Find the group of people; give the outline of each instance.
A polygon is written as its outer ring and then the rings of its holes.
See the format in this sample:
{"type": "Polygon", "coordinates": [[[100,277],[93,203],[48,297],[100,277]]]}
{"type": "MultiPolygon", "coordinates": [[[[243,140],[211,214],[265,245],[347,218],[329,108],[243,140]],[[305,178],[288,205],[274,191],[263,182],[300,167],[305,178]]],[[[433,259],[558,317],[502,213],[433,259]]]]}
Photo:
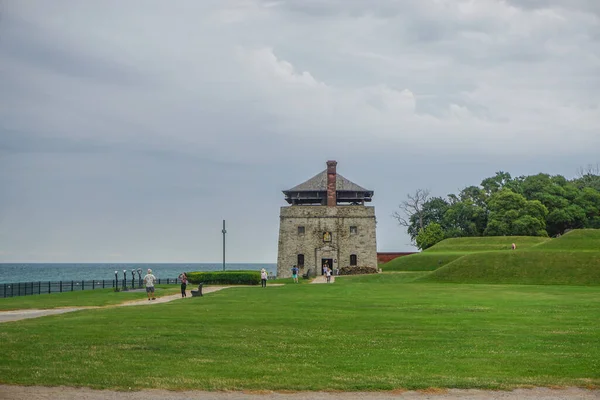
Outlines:
{"type": "MultiPolygon", "coordinates": [[[[152,274],[152,269],[148,269],[146,274],[143,279],[143,281],[146,287],[146,292],[149,300],[156,300],[155,293],[155,289],[154,284],[156,283],[157,279],[153,273],[152,274]]],[[[187,297],[186,293],[186,289],[188,281],[187,275],[184,271],[178,278],[181,282],[181,293],[182,297],[187,297]]]]}

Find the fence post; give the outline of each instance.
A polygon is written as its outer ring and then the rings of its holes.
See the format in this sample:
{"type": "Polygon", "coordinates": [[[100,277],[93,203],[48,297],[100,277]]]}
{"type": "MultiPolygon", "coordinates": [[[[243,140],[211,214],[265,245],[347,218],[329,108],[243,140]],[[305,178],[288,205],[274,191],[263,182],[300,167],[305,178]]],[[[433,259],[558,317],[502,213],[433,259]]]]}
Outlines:
{"type": "Polygon", "coordinates": [[[102,280],[103,290],[105,287],[105,280],[104,279],[102,280]]]}
{"type": "Polygon", "coordinates": [[[60,281],[60,291],[62,294],[62,281],[60,281]]]}
{"type": "Polygon", "coordinates": [[[51,283],[52,282],[48,281],[48,293],[51,294],[51,283]]]}
{"type": "Polygon", "coordinates": [[[86,281],[82,280],[82,290],[84,290],[84,282],[86,281]]]}
{"type": "Polygon", "coordinates": [[[18,286],[18,296],[22,295],[21,294],[21,284],[19,281],[18,286]]]}
{"type": "Polygon", "coordinates": [[[71,284],[71,293],[74,289],[74,282],[72,279],[71,284]]]}
{"type": "Polygon", "coordinates": [[[7,297],[7,286],[8,285],[4,284],[4,296],[2,297],[7,297]]]}
{"type": "Polygon", "coordinates": [[[41,294],[41,283],[43,282],[39,281],[38,294],[41,294]]]}

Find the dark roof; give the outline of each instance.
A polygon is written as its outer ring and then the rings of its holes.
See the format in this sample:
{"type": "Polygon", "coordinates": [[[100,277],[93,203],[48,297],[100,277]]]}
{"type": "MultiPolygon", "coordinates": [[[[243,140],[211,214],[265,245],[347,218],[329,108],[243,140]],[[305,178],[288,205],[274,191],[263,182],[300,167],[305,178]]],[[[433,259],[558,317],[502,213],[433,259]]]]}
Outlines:
{"type": "MultiPolygon", "coordinates": [[[[327,191],[327,171],[326,169],[308,180],[292,188],[283,192],[317,191],[327,191]]],[[[339,174],[336,175],[336,191],[370,192],[372,192],[350,181],[339,174]]]]}

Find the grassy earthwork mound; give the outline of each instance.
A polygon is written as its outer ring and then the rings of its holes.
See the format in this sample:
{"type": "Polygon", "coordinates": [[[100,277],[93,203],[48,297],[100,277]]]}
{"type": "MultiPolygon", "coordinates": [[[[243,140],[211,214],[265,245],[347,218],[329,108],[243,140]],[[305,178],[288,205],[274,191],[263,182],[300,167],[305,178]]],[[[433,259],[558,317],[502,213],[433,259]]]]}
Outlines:
{"type": "Polygon", "coordinates": [[[600,229],[573,230],[557,239],[534,237],[487,237],[447,239],[427,250],[420,253],[395,259],[381,266],[384,271],[435,271],[422,277],[418,281],[435,282],[509,284],[557,284],[596,285],[600,284],[600,229]],[[512,242],[517,244],[517,251],[510,250],[512,242]]]}
{"type": "Polygon", "coordinates": [[[474,253],[466,255],[420,279],[420,281],[435,282],[512,284],[554,284],[577,285],[600,285],[600,252],[556,251],[531,251],[474,253]]]}
{"type": "Polygon", "coordinates": [[[428,253],[435,252],[475,252],[488,251],[511,250],[512,242],[516,244],[518,249],[523,249],[528,248],[542,244],[552,240],[544,237],[518,236],[503,236],[501,237],[476,237],[454,238],[444,240],[424,251],[428,253]]]}
{"type": "Polygon", "coordinates": [[[396,258],[380,266],[385,271],[432,271],[445,265],[463,256],[465,253],[431,253],[424,252],[396,258]]]}

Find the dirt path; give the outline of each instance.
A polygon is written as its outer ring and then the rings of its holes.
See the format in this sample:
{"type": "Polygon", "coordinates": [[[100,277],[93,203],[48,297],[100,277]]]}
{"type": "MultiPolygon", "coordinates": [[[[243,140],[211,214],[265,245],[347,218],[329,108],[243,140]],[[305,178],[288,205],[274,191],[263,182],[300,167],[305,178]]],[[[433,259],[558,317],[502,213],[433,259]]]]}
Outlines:
{"type": "MultiPolygon", "coordinates": [[[[326,277],[321,275],[314,278],[311,282],[311,284],[320,284],[327,283],[326,278],[326,277]]],[[[330,281],[330,283],[334,283],[335,282],[335,278],[332,274],[330,281]]]]}
{"type": "MultiPolygon", "coordinates": [[[[192,298],[190,291],[187,291],[187,297],[182,298],[180,293],[166,296],[159,297],[154,300],[148,301],[147,299],[130,301],[119,304],[103,306],[93,306],[71,307],[48,309],[30,309],[22,310],[0,311],[0,323],[15,321],[26,319],[66,313],[76,311],[89,309],[108,308],[128,306],[150,306],[156,304],[164,303],[176,300],[188,300],[192,298]]],[[[207,294],[233,287],[240,287],[240,284],[235,286],[211,286],[203,287],[202,294],[207,294]]],[[[282,284],[272,284],[269,286],[279,286],[282,284]]]]}
{"type": "Polygon", "coordinates": [[[189,400],[193,399],[216,400],[238,400],[247,399],[260,400],[264,399],[279,400],[383,400],[391,399],[396,400],[450,400],[454,399],[481,400],[594,400],[600,399],[600,390],[589,390],[576,388],[550,389],[546,388],[518,389],[511,391],[489,391],[470,389],[466,390],[462,389],[394,392],[299,392],[281,393],[268,391],[222,392],[186,391],[179,392],[160,390],[149,390],[126,392],[120,392],[105,390],[94,390],[85,388],[22,386],[0,385],[0,399],[23,400],[48,400],[52,399],[73,400],[189,400]]]}

